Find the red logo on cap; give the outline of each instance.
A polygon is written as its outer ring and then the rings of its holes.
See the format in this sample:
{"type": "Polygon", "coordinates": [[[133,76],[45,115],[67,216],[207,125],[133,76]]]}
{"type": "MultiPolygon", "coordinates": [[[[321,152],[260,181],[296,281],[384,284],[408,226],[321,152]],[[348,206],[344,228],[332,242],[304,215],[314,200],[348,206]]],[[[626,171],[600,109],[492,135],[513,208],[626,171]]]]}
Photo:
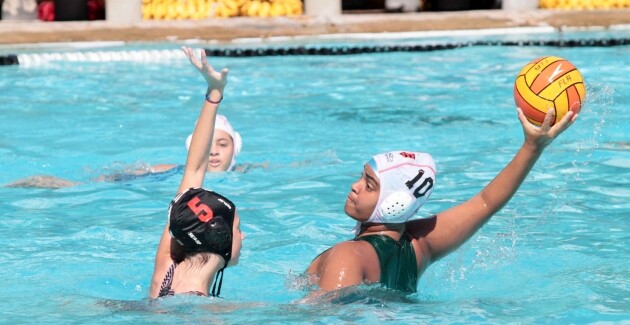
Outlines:
{"type": "Polygon", "coordinates": [[[203,222],[207,222],[213,219],[213,212],[206,204],[202,203],[198,197],[194,197],[189,201],[187,205],[199,219],[199,220],[203,222]]]}
{"type": "Polygon", "coordinates": [[[401,151],[400,155],[406,158],[410,158],[415,160],[415,155],[414,153],[402,152],[401,151]]]}

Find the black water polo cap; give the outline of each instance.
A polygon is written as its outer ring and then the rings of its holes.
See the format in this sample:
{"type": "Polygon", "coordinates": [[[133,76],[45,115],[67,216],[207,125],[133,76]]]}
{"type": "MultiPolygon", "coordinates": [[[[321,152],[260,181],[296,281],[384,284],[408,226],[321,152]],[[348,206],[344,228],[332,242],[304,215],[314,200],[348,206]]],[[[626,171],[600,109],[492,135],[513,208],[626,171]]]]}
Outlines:
{"type": "Polygon", "coordinates": [[[235,212],[235,206],[231,201],[218,193],[200,188],[192,188],[176,196],[169,206],[169,224],[171,236],[181,244],[187,252],[206,252],[220,254],[225,260],[226,266],[231,257],[233,232],[232,234],[235,212]]]}

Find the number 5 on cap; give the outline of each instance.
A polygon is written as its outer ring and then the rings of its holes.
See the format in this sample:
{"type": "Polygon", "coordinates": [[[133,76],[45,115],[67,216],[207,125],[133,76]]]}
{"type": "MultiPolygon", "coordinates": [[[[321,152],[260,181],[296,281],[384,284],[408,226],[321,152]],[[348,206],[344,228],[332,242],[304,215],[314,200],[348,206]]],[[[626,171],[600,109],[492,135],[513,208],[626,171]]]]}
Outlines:
{"type": "Polygon", "coordinates": [[[213,217],[213,213],[211,209],[205,204],[200,202],[200,200],[198,197],[194,197],[189,201],[187,205],[199,219],[200,221],[205,222],[211,221],[213,217]]]}

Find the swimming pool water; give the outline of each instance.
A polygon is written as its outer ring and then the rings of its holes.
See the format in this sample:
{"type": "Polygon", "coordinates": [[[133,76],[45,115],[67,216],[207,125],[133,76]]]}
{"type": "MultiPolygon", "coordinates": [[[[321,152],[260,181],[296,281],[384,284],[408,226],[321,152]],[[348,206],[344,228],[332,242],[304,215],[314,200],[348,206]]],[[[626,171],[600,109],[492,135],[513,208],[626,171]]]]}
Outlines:
{"type": "Polygon", "coordinates": [[[60,190],[0,188],[2,279],[0,317],[6,323],[156,323],[178,321],[188,323],[374,323],[388,321],[399,323],[620,323],[630,322],[630,255],[629,244],[630,187],[630,125],[628,116],[630,60],[627,48],[474,47],[440,52],[371,54],[329,57],[210,58],[215,67],[230,67],[229,84],[220,110],[242,135],[244,146],[239,162],[268,163],[270,167],[249,172],[208,175],[205,185],[229,196],[237,205],[246,237],[239,266],[226,270],[221,299],[181,297],[150,303],[146,300],[156,246],[166,219],[166,209],[177,188],[182,174],[117,182],[92,182],[94,177],[140,163],[185,163],[184,139],[191,131],[204,95],[204,81],[184,59],[145,63],[123,62],[57,62],[31,67],[10,66],[0,68],[0,129],[1,185],[32,175],[49,174],[84,183],[78,186],[60,190]],[[422,277],[416,295],[405,297],[369,286],[332,303],[298,304],[305,294],[300,275],[316,255],[337,242],[350,238],[354,222],[343,213],[343,205],[351,183],[358,177],[366,160],[378,152],[404,149],[431,152],[437,163],[438,177],[434,194],[419,214],[437,213],[474,195],[503,168],[524,140],[512,97],[513,80],[524,64],[542,55],[562,56],[577,65],[587,82],[587,101],[577,122],[549,147],[513,200],[463,247],[430,267],[422,277]]]}

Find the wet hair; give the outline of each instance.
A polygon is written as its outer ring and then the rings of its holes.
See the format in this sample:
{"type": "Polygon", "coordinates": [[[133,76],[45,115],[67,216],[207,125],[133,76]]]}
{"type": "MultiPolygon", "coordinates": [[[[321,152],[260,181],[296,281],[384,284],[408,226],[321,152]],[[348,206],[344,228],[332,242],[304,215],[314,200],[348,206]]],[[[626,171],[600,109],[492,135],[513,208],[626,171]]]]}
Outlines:
{"type": "Polygon", "coordinates": [[[185,250],[177,241],[173,240],[171,243],[171,257],[176,264],[178,264],[186,260],[190,260],[194,268],[200,268],[207,264],[211,259],[214,253],[198,252],[186,252],[185,250]]]}

